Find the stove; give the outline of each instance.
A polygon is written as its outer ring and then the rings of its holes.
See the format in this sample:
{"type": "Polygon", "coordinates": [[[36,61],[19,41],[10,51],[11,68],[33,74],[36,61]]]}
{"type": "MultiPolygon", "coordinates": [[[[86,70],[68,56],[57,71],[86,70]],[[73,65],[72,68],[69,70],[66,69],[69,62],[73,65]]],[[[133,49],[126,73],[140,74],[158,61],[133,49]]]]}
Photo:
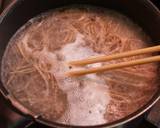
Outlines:
{"type": "MultiPolygon", "coordinates": [[[[7,107],[3,101],[2,95],[0,93],[0,128],[33,128],[48,128],[50,127],[45,126],[34,121],[32,119],[28,119],[21,116],[14,112],[9,108],[7,107]]],[[[156,103],[149,113],[149,114],[146,118],[141,120],[141,122],[136,125],[138,126],[133,126],[133,128],[160,128],[160,101],[156,103]]],[[[0,0],[0,13],[4,11],[3,10],[14,0],[0,0]]],[[[151,0],[157,7],[158,8],[160,9],[160,0],[151,0]]]]}

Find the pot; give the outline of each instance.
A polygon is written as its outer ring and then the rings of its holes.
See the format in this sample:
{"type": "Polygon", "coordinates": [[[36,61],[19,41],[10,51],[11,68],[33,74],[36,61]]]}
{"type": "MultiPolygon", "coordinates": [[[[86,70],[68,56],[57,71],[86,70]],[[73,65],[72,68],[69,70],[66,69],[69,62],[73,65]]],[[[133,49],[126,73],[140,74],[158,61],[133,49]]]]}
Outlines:
{"type": "MultiPolygon", "coordinates": [[[[2,14],[0,18],[0,54],[0,67],[1,65],[1,61],[6,47],[10,39],[16,31],[30,19],[41,13],[46,11],[52,9],[63,6],[74,4],[84,4],[98,6],[115,10],[127,16],[144,29],[145,32],[152,38],[152,42],[156,43],[160,39],[160,11],[153,5],[151,1],[147,0],[75,0],[38,0],[16,0],[12,2],[12,3],[2,14]]],[[[160,87],[157,91],[157,92],[149,102],[144,106],[135,112],[124,118],[111,123],[101,125],[93,126],[91,128],[106,127],[104,128],[121,127],[121,126],[130,128],[136,126],[132,124],[134,123],[139,124],[137,123],[145,117],[148,113],[153,105],[160,99],[160,87]]],[[[0,82],[0,91],[3,95],[6,102],[9,106],[17,112],[27,117],[30,117],[37,122],[41,123],[47,126],[56,127],[73,127],[78,128],[78,126],[73,126],[65,125],[57,123],[50,122],[45,119],[40,115],[36,115],[28,110],[12,97],[12,96],[3,85],[1,81],[0,82]]],[[[86,125],[85,128],[87,128],[86,125]]]]}

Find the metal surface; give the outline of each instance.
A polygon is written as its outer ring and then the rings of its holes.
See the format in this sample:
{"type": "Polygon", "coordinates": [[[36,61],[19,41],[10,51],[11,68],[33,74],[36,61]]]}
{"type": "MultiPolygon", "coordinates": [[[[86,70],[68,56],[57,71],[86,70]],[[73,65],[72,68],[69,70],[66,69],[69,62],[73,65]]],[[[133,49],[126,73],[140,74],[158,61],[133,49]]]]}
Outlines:
{"type": "Polygon", "coordinates": [[[148,115],[147,120],[151,122],[153,124],[159,128],[160,128],[160,101],[158,101],[153,107],[149,114],[148,115]]]}
{"type": "MultiPolygon", "coordinates": [[[[21,27],[26,21],[40,13],[56,7],[58,7],[70,4],[88,4],[105,7],[117,10],[118,11],[123,13],[128,16],[137,23],[152,37],[153,41],[157,41],[160,40],[160,35],[159,37],[160,29],[160,13],[158,9],[150,2],[146,0],[136,0],[132,1],[126,0],[106,0],[108,1],[102,0],[76,0],[78,1],[72,0],[44,0],[17,0],[12,3],[3,13],[0,19],[0,38],[1,36],[0,45],[0,60],[2,56],[6,46],[9,40],[19,27],[21,27]]],[[[109,124],[104,125],[100,125],[99,127],[114,127],[118,126],[122,127],[122,124],[124,124],[123,127],[129,127],[129,128],[133,127],[132,122],[138,123],[139,118],[135,120],[135,118],[139,117],[143,117],[143,113],[145,113],[149,109],[157,102],[160,97],[160,89],[154,97],[153,97],[151,101],[142,108],[141,108],[136,112],[123,119],[120,120],[109,124]]],[[[16,104],[13,105],[14,101],[10,98],[7,98],[11,96],[9,95],[7,91],[1,83],[0,87],[1,91],[8,101],[13,101],[8,104],[13,107],[17,112],[19,112],[24,115],[29,115],[35,118],[37,121],[50,126],[63,127],[72,127],[70,126],[66,126],[61,124],[53,123],[41,118],[41,117],[25,111],[17,109],[20,106],[16,104]]],[[[94,126],[97,128],[99,126],[94,126]]]]}

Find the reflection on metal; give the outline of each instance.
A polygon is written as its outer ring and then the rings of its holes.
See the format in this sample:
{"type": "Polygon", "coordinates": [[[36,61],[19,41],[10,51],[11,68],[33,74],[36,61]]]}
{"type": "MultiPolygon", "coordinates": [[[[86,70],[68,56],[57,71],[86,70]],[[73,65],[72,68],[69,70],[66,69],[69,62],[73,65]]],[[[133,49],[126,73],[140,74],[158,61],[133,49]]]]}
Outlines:
{"type": "Polygon", "coordinates": [[[151,110],[147,118],[147,120],[159,128],[160,128],[160,99],[151,110]]]}

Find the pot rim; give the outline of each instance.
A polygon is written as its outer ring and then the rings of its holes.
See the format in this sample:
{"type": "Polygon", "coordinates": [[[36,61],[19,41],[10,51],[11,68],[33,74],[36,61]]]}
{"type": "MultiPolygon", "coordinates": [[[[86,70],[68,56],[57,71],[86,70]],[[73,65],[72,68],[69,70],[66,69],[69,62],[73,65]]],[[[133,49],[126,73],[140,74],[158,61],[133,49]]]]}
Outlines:
{"type": "MultiPolygon", "coordinates": [[[[116,127],[120,125],[122,125],[128,122],[133,120],[141,115],[151,108],[159,99],[160,101],[160,92],[159,94],[160,89],[158,89],[157,92],[147,104],[140,108],[135,112],[119,120],[113,122],[100,125],[90,126],[83,126],[67,125],[59,123],[48,121],[43,118],[40,116],[33,116],[33,114],[30,114],[29,116],[33,117],[37,122],[44,124],[48,126],[55,127],[55,126],[63,128],[65,127],[84,128],[91,128],[106,127],[113,128],[111,127],[116,127]]],[[[6,17],[20,4],[25,0],[13,0],[8,7],[1,13],[0,18],[0,25],[6,17]]],[[[28,116],[28,114],[28,113],[23,112],[19,110],[16,104],[13,104],[12,98],[8,98],[10,97],[9,94],[4,93],[4,92],[0,87],[0,94],[1,92],[3,96],[10,101],[11,101],[11,105],[16,109],[22,114],[28,116]]],[[[160,10],[149,0],[141,0],[146,6],[152,8],[152,10],[156,13],[160,15],[160,10]]],[[[2,86],[5,88],[3,85],[2,86]]]]}

